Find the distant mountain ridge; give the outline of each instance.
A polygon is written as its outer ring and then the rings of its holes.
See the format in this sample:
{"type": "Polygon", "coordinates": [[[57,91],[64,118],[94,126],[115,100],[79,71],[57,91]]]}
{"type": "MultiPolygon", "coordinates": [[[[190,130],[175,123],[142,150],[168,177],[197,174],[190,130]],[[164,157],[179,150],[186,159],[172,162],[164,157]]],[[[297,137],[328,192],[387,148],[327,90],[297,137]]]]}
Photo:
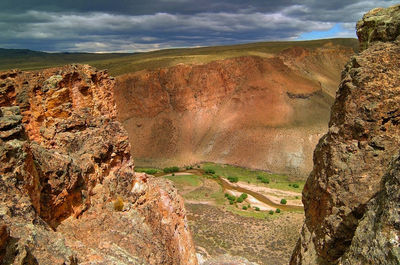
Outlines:
{"type": "Polygon", "coordinates": [[[259,56],[263,57],[278,53],[285,49],[295,46],[313,49],[326,45],[340,46],[350,48],[357,52],[359,42],[355,39],[341,38],[335,39],[326,39],[306,41],[281,41],[263,42],[222,46],[215,46],[195,48],[180,48],[168,49],[139,53],[82,53],[68,52],[52,53],[37,51],[26,49],[8,49],[0,48],[0,70],[16,69],[25,70],[37,70],[48,68],[61,66],[67,64],[78,63],[89,64],[99,69],[107,69],[111,75],[115,76],[147,69],[152,70],[173,66],[180,63],[187,64],[199,64],[208,63],[212,61],[243,56],[259,56]]]}

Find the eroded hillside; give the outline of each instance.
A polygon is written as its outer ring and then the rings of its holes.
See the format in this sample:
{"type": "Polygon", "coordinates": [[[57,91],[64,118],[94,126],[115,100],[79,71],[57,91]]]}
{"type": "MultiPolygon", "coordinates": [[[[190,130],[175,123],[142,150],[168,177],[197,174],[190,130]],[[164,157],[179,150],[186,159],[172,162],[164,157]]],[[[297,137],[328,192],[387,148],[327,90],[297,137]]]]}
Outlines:
{"type": "Polygon", "coordinates": [[[130,136],[130,141],[134,147],[135,157],[139,164],[161,166],[172,164],[184,165],[202,161],[210,161],[233,164],[302,176],[308,174],[312,167],[312,151],[318,140],[327,129],[330,109],[339,79],[341,69],[354,50],[327,42],[322,47],[316,48],[293,47],[282,51],[277,54],[239,57],[202,64],[188,65],[180,64],[172,67],[155,70],[145,70],[117,77],[116,96],[119,117],[130,136]]]}

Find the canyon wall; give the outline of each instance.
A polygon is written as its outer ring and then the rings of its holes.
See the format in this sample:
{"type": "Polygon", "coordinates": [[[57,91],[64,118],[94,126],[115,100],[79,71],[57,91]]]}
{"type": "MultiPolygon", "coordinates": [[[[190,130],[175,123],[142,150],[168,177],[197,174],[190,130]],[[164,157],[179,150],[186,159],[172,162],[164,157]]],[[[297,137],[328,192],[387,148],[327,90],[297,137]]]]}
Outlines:
{"type": "Polygon", "coordinates": [[[340,72],[344,64],[353,53],[352,49],[327,42],[323,47],[310,49],[299,47],[290,48],[279,53],[261,57],[252,56],[227,59],[199,65],[180,65],[152,71],[145,70],[117,77],[116,98],[119,114],[119,119],[127,130],[134,149],[135,159],[142,165],[162,166],[175,165],[187,165],[202,161],[211,161],[267,170],[301,176],[307,176],[312,167],[312,152],[318,140],[326,131],[329,112],[340,77],[340,72]]]}
{"type": "Polygon", "coordinates": [[[98,71],[88,66],[73,65],[60,68],[33,72],[12,71],[0,73],[0,264],[197,264],[193,243],[187,223],[183,200],[169,182],[152,178],[144,174],[135,174],[127,133],[116,119],[116,110],[113,93],[115,81],[104,72],[98,71]]]}
{"type": "Polygon", "coordinates": [[[303,201],[306,219],[290,264],[400,264],[400,217],[399,184],[400,104],[400,5],[385,9],[380,8],[369,11],[357,25],[357,31],[362,51],[359,55],[352,57],[345,68],[332,110],[328,133],[320,139],[314,153],[314,167],[303,190],[303,201]]]}

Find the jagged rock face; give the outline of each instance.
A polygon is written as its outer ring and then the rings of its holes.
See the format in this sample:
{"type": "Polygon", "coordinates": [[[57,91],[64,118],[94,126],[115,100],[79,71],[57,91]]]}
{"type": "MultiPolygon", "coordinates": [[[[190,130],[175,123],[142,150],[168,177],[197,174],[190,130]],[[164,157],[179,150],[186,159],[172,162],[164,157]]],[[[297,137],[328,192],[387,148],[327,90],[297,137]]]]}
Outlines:
{"type": "MultiPolygon", "coordinates": [[[[356,247],[367,242],[359,241],[368,239],[370,246],[382,247],[382,243],[390,236],[378,238],[379,233],[398,233],[397,225],[387,225],[383,232],[377,226],[386,221],[381,218],[385,215],[392,219],[396,216],[389,212],[383,214],[376,212],[377,218],[372,218],[373,210],[390,211],[381,207],[385,202],[378,199],[371,201],[376,195],[382,193],[385,181],[383,177],[388,170],[393,158],[398,155],[398,148],[400,144],[400,45],[399,41],[371,43],[369,48],[351,59],[342,74],[342,80],[332,110],[329,131],[319,142],[314,153],[314,166],[303,191],[303,200],[306,218],[300,238],[292,257],[291,264],[337,264],[343,255],[347,252],[342,264],[380,264],[375,262],[390,254],[396,244],[386,246],[389,250],[377,249],[367,255],[365,249],[356,247]],[[367,227],[374,227],[376,241],[371,234],[363,236],[361,231],[367,227]],[[357,261],[357,255],[363,256],[365,262],[357,261]]],[[[363,18],[369,18],[377,11],[373,10],[363,18]]],[[[360,28],[363,32],[370,29],[360,28]]],[[[365,27],[365,23],[357,23],[365,27]]],[[[393,8],[389,8],[389,15],[393,8]]],[[[381,41],[388,40],[384,37],[381,41]]]]}
{"type": "Polygon", "coordinates": [[[121,76],[117,78],[116,100],[119,111],[119,118],[128,132],[134,149],[136,160],[144,164],[162,167],[173,164],[182,165],[206,161],[232,164],[303,176],[308,175],[312,167],[312,151],[318,140],[327,129],[326,122],[329,118],[329,111],[340,76],[340,70],[353,52],[350,48],[329,46],[316,49],[308,49],[299,47],[291,48],[269,58],[254,57],[242,57],[222,60],[200,65],[180,65],[152,71],[142,71],[121,76]]]}
{"type": "Polygon", "coordinates": [[[22,262],[29,264],[73,264],[89,262],[93,264],[196,264],[193,244],[188,229],[182,200],[170,184],[154,180],[146,175],[135,176],[127,134],[117,120],[113,96],[114,80],[104,72],[100,72],[88,66],[77,65],[37,72],[14,72],[0,73],[0,176],[0,198],[1,202],[0,217],[1,236],[0,255],[7,265],[22,262]]]}

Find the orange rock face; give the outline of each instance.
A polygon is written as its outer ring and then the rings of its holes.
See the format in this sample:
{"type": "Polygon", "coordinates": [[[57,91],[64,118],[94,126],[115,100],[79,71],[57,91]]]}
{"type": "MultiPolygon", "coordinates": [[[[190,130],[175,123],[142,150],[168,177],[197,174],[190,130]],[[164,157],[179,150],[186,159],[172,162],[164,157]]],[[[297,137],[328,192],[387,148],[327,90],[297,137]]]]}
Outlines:
{"type": "Polygon", "coordinates": [[[184,165],[201,161],[211,161],[232,164],[300,175],[307,175],[312,165],[312,151],[318,139],[326,129],[326,123],[329,118],[329,110],[340,75],[340,70],[353,50],[334,46],[310,50],[303,48],[292,48],[270,58],[252,57],[243,57],[217,61],[202,65],[180,65],[153,71],[142,71],[117,77],[116,98],[119,116],[129,134],[135,153],[135,158],[144,164],[162,166],[174,164],[184,165]]]}
{"type": "Polygon", "coordinates": [[[130,146],[126,132],[117,120],[113,93],[115,81],[104,72],[100,72],[88,66],[75,65],[38,72],[15,72],[0,73],[0,162],[0,199],[2,203],[0,209],[0,225],[7,230],[2,230],[0,250],[5,249],[2,258],[6,264],[18,260],[25,261],[29,264],[75,264],[89,262],[97,264],[183,264],[197,264],[190,232],[187,228],[185,212],[182,201],[172,186],[146,176],[136,177],[130,153],[130,146]],[[9,241],[5,235],[4,231],[9,231],[9,241]]]}

